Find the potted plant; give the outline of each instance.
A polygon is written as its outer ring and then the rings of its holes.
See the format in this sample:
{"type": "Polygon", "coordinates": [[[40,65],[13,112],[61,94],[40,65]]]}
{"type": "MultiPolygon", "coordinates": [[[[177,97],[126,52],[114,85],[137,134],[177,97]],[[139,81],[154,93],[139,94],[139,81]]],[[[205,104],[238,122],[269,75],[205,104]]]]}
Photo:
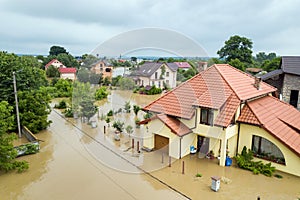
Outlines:
{"type": "Polygon", "coordinates": [[[124,127],[124,122],[122,122],[118,120],[119,121],[115,121],[113,124],[113,128],[114,128],[116,129],[114,139],[115,137],[115,140],[119,141],[120,139],[120,133],[123,131],[124,127]]]}

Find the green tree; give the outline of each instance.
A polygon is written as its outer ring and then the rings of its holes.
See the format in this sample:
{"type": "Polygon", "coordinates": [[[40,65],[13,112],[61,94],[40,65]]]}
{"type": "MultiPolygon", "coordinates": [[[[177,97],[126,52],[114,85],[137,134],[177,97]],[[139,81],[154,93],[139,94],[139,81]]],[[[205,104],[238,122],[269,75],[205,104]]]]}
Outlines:
{"type": "Polygon", "coordinates": [[[68,53],[64,47],[58,46],[54,46],[50,47],[49,55],[57,56],[58,55],[63,53],[68,54],[68,53]]]}
{"type": "Polygon", "coordinates": [[[61,53],[56,56],[57,60],[58,60],[64,64],[64,65],[68,67],[72,67],[79,68],[79,64],[75,58],[70,54],[66,53],[61,53]]]}
{"type": "Polygon", "coordinates": [[[92,67],[92,63],[93,64],[99,60],[98,58],[93,55],[89,54],[85,54],[81,57],[83,58],[82,63],[83,61],[83,65],[82,67],[90,68],[92,67]]]}
{"type": "Polygon", "coordinates": [[[130,90],[134,89],[135,85],[134,81],[133,80],[129,78],[124,77],[122,78],[118,81],[117,86],[119,86],[121,90],[130,90]]]}
{"type": "Polygon", "coordinates": [[[100,87],[100,88],[96,90],[95,95],[95,99],[97,100],[101,100],[107,97],[108,96],[108,92],[106,88],[107,87],[100,87]]]}
{"type": "Polygon", "coordinates": [[[138,105],[133,105],[133,109],[136,116],[141,109],[138,105]]]}
{"type": "Polygon", "coordinates": [[[237,36],[239,35],[234,35],[229,38],[229,40],[225,41],[225,45],[219,50],[217,52],[222,60],[223,57],[227,62],[228,62],[233,59],[239,59],[241,62],[246,63],[252,63],[252,44],[253,44],[251,40],[245,37],[237,36]]]}
{"type": "Polygon", "coordinates": [[[4,170],[5,172],[16,169],[20,172],[23,171],[29,167],[27,162],[25,161],[16,161],[15,159],[17,155],[17,153],[12,144],[13,140],[17,138],[15,134],[9,134],[8,132],[12,130],[14,125],[14,118],[12,114],[13,110],[13,106],[9,106],[9,103],[5,101],[1,101],[0,104],[0,157],[0,171],[4,170]]]}
{"type": "Polygon", "coordinates": [[[95,84],[96,85],[101,83],[102,81],[102,74],[90,73],[89,74],[89,81],[91,84],[95,84]]]}
{"type": "Polygon", "coordinates": [[[51,121],[50,120],[49,122],[47,118],[50,113],[50,108],[49,104],[51,99],[51,96],[44,90],[33,90],[29,91],[23,91],[19,92],[18,96],[19,98],[19,102],[20,120],[22,125],[25,126],[34,133],[38,133],[40,131],[45,129],[50,125],[51,121]]]}
{"type": "Polygon", "coordinates": [[[50,78],[55,77],[60,77],[60,73],[58,69],[59,68],[57,68],[52,65],[48,67],[46,71],[47,78],[48,77],[50,78]]]}
{"type": "Polygon", "coordinates": [[[71,97],[72,95],[73,88],[73,84],[72,80],[66,79],[60,79],[55,83],[54,87],[56,88],[58,98],[59,97],[71,97]]]}
{"type": "Polygon", "coordinates": [[[80,103],[82,116],[87,118],[88,120],[89,121],[92,116],[97,112],[97,108],[94,104],[94,102],[91,98],[87,97],[83,97],[82,101],[80,103]]]}
{"type": "Polygon", "coordinates": [[[89,82],[90,73],[86,68],[82,68],[78,70],[77,77],[78,81],[85,83],[89,82]]]}
{"type": "Polygon", "coordinates": [[[262,65],[262,69],[268,72],[275,70],[280,68],[280,65],[281,57],[277,57],[271,60],[265,60],[262,65]]]}
{"type": "Polygon", "coordinates": [[[116,76],[118,77],[113,77],[112,80],[112,86],[117,86],[118,82],[122,79],[122,76],[120,75],[116,76]]]}
{"type": "MultiPolygon", "coordinates": [[[[33,94],[37,91],[39,91],[41,87],[47,86],[48,82],[47,83],[46,76],[44,70],[41,70],[37,59],[31,56],[19,56],[5,52],[0,52],[0,101],[6,101],[12,106],[15,108],[14,90],[13,87],[12,74],[15,70],[16,84],[18,93],[19,101],[30,101],[27,99],[31,99],[30,95],[22,96],[22,94],[28,93],[33,94]]],[[[29,115],[34,119],[40,115],[39,110],[47,108],[45,106],[38,103],[34,105],[34,109],[30,110],[29,115]]],[[[24,110],[20,109],[20,116],[25,114],[29,110],[24,110]]],[[[32,123],[32,121],[25,120],[23,126],[27,123],[32,123]]],[[[16,118],[14,121],[14,127],[16,130],[16,118]]],[[[39,97],[36,97],[34,102],[39,101],[39,97]]],[[[37,129],[41,130],[38,126],[37,129]]],[[[41,117],[44,118],[43,114],[41,117]]],[[[43,101],[43,99],[40,100],[43,101]]]]}
{"type": "Polygon", "coordinates": [[[111,84],[111,82],[109,78],[107,77],[105,77],[103,81],[103,85],[107,86],[111,84]]]}
{"type": "Polygon", "coordinates": [[[126,101],[124,107],[125,111],[128,113],[130,113],[131,105],[130,106],[130,101],[126,101]]]}
{"type": "Polygon", "coordinates": [[[231,59],[228,64],[240,70],[245,71],[246,67],[245,63],[241,62],[239,59],[235,58],[236,59],[231,59]]]}

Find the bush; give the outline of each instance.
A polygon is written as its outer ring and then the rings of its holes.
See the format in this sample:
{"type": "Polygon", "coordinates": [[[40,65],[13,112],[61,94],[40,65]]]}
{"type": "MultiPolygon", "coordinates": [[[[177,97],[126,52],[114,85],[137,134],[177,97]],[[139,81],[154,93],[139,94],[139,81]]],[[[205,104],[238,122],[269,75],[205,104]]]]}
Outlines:
{"type": "Polygon", "coordinates": [[[65,109],[67,106],[67,104],[65,100],[61,100],[58,105],[55,105],[55,108],[61,109],[65,109]]]}
{"type": "Polygon", "coordinates": [[[67,116],[68,118],[73,117],[74,113],[72,109],[71,108],[67,108],[64,113],[66,118],[67,116]]]}
{"type": "Polygon", "coordinates": [[[161,94],[162,93],[162,89],[160,88],[158,88],[154,85],[153,85],[150,90],[146,91],[146,94],[149,95],[161,94]]]}
{"type": "Polygon", "coordinates": [[[113,116],[113,111],[111,109],[107,114],[107,116],[113,116]]]}
{"type": "Polygon", "coordinates": [[[97,100],[101,100],[105,98],[107,98],[108,94],[106,87],[100,87],[100,88],[96,90],[95,95],[95,99],[97,100]]]}
{"type": "Polygon", "coordinates": [[[113,129],[114,127],[117,131],[122,132],[124,128],[124,122],[122,122],[118,120],[119,121],[115,121],[113,124],[113,129]]]}
{"type": "Polygon", "coordinates": [[[252,171],[255,174],[263,174],[269,177],[271,177],[273,174],[275,170],[275,167],[271,166],[271,163],[265,164],[264,164],[260,161],[254,162],[256,161],[252,161],[253,159],[253,152],[249,149],[248,148],[248,153],[246,147],[244,146],[241,154],[240,154],[235,157],[237,162],[237,165],[241,168],[252,171]]]}

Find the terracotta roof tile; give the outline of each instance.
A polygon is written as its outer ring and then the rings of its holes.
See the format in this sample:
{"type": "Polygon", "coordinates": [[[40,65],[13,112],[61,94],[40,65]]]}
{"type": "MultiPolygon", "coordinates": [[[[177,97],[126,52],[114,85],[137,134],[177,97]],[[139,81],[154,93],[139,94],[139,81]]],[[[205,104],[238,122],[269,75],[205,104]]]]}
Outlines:
{"type": "Polygon", "coordinates": [[[216,69],[221,73],[223,77],[232,89],[237,95],[241,100],[245,100],[253,98],[262,95],[270,93],[276,91],[276,88],[273,87],[263,82],[259,83],[261,84],[261,88],[262,89],[258,90],[253,86],[255,78],[254,77],[239,70],[227,64],[217,64],[219,65],[215,65],[216,69]]]}
{"type": "Polygon", "coordinates": [[[235,114],[237,109],[240,104],[240,101],[235,94],[232,94],[226,101],[224,105],[222,106],[218,115],[215,120],[214,124],[218,126],[227,127],[229,126],[235,114]]]}
{"type": "Polygon", "coordinates": [[[62,73],[76,73],[77,69],[76,71],[76,68],[59,68],[59,72],[62,73]]]}
{"type": "Polygon", "coordinates": [[[290,105],[270,96],[265,97],[261,98],[248,102],[246,106],[242,109],[242,114],[238,121],[244,122],[251,121],[251,116],[247,117],[247,113],[249,113],[249,109],[251,110],[253,115],[255,115],[257,119],[265,129],[275,137],[279,139],[280,141],[299,155],[300,155],[300,112],[296,109],[290,105]]]}
{"type": "Polygon", "coordinates": [[[185,124],[181,122],[177,119],[173,117],[168,116],[164,114],[158,114],[157,117],[159,119],[167,126],[171,129],[172,132],[179,136],[183,136],[187,134],[192,132],[185,124]]]}
{"type": "Polygon", "coordinates": [[[241,122],[254,125],[261,125],[261,124],[257,118],[249,107],[248,105],[245,105],[242,110],[241,114],[238,119],[238,120],[236,121],[241,122]]]}

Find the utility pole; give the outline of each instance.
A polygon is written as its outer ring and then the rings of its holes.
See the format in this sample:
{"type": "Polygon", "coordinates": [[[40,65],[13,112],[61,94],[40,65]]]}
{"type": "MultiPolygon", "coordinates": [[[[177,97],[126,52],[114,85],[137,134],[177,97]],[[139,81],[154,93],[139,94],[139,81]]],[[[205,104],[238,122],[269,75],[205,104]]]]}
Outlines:
{"type": "Polygon", "coordinates": [[[15,72],[13,72],[13,77],[14,93],[15,97],[16,111],[17,119],[18,131],[18,135],[20,139],[21,137],[21,128],[20,123],[19,112],[18,103],[17,92],[16,81],[15,72]]]}

